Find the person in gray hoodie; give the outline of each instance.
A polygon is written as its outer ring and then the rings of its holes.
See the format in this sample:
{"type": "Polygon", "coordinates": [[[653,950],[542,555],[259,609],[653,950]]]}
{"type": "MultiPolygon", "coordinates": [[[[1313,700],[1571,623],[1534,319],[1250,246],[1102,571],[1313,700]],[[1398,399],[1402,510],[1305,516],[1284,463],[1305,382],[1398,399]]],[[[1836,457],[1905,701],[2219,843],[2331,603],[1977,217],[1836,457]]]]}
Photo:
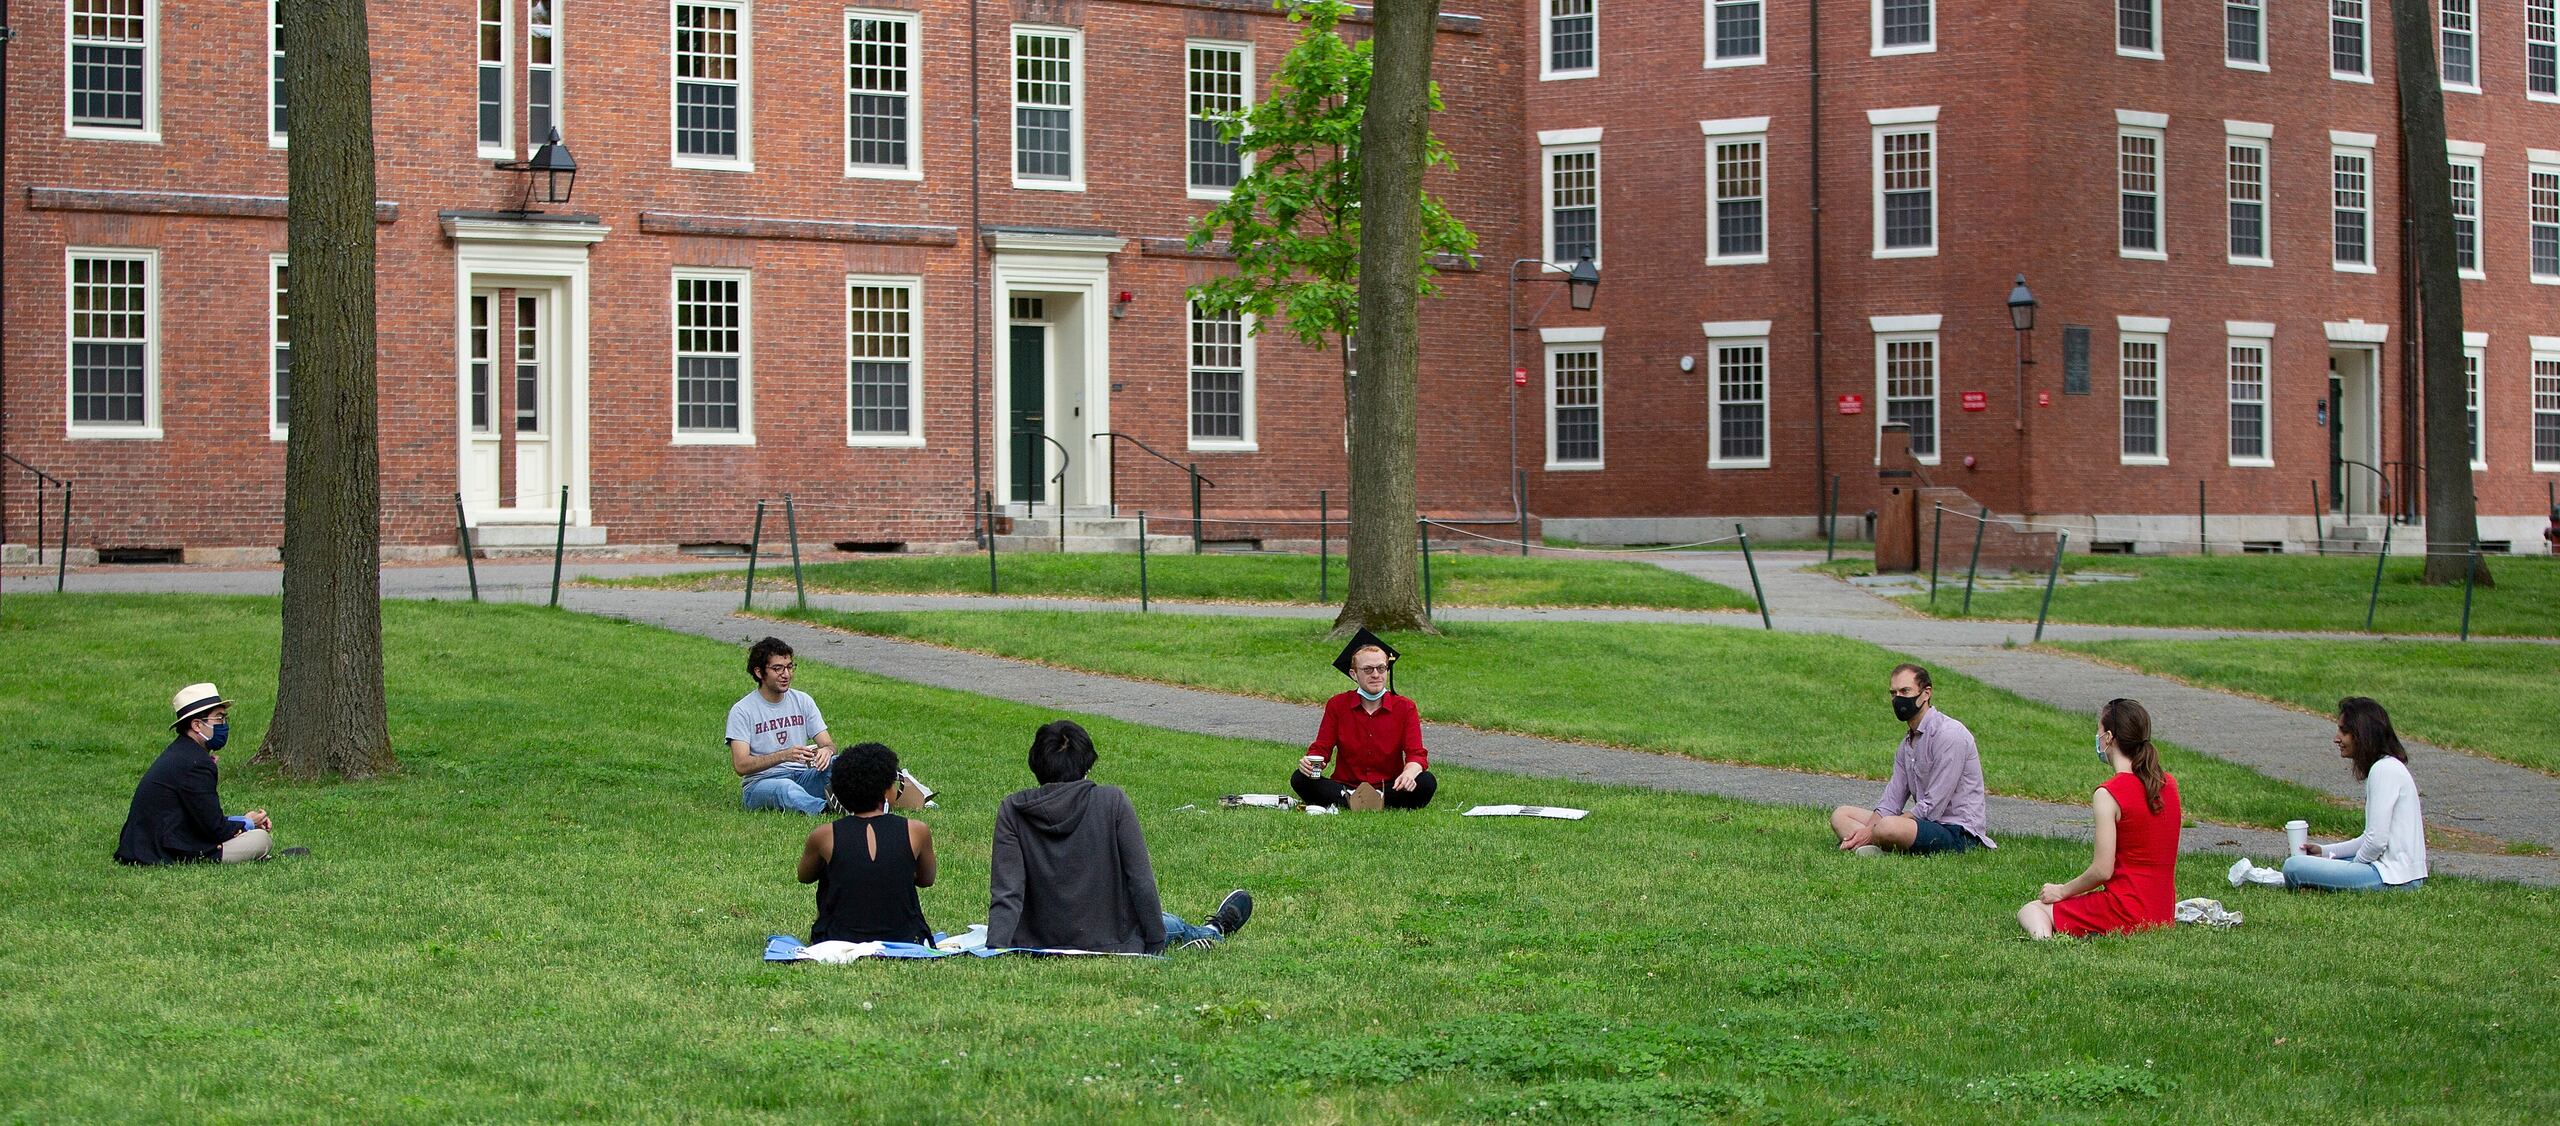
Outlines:
{"type": "Polygon", "coordinates": [[[1241,888],[1230,892],[1201,926],[1161,910],[1156,880],[1132,803],[1119,787],[1095,784],[1086,778],[1097,758],[1090,736],[1076,723],[1062,719],[1040,727],[1030,746],[1029,767],[1041,785],[1006,796],[999,808],[994,833],[987,945],[993,948],[1032,948],[1159,954],[1172,944],[1203,950],[1236,933],[1251,915],[1252,897],[1241,888]]]}

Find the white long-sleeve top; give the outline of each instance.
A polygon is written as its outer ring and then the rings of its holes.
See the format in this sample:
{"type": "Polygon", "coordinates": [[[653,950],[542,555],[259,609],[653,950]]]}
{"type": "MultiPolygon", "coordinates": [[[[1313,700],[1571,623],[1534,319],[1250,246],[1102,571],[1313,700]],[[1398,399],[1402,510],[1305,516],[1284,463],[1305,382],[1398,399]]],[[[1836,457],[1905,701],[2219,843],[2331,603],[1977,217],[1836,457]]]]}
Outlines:
{"type": "Polygon", "coordinates": [[[2426,845],[2418,790],[2407,766],[2398,758],[2383,756],[2372,765],[2365,780],[2365,832],[2358,837],[2325,846],[2324,854],[2333,859],[2350,859],[2374,865],[2384,884],[2396,885],[2427,877],[2426,845]]]}

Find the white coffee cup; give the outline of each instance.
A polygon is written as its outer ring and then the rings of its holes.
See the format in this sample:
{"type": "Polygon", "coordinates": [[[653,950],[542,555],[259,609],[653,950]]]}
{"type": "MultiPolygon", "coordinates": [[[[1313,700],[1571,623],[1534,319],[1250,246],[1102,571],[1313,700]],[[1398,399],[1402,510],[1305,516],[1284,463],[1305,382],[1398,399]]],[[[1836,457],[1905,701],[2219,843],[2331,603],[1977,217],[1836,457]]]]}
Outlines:
{"type": "Polygon", "coordinates": [[[1304,755],[1302,760],[1305,773],[1314,774],[1320,773],[1326,760],[1324,755],[1304,755]]]}
{"type": "Polygon", "coordinates": [[[2307,842],[2308,823],[2303,820],[2291,820],[2284,825],[2290,852],[2294,854],[2301,853],[2307,842]]]}

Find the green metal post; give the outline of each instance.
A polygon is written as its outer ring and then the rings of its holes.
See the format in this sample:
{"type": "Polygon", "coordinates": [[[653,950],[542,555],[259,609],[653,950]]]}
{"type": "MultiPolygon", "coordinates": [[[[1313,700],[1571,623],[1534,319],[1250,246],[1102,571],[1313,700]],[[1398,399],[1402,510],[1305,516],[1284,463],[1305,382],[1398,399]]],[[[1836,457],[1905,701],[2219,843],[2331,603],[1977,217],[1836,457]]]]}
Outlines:
{"type": "Polygon", "coordinates": [[[1525,501],[1525,470],[1515,470],[1515,514],[1518,524],[1520,553],[1523,558],[1529,556],[1529,548],[1525,501]]]}
{"type": "Polygon", "coordinates": [[[1147,525],[1147,513],[1141,509],[1137,516],[1139,576],[1142,614],[1149,611],[1147,525]]]}
{"type": "Polygon", "coordinates": [[[1933,503],[1933,521],[1929,600],[1933,607],[1940,584],[1940,553],[1939,546],[1942,539],[1942,532],[1944,508],[1942,503],[1933,503]]]}
{"type": "Polygon", "coordinates": [[[2058,532],[2056,552],[2049,572],[2047,585],[2041,602],[2037,624],[2033,638],[2033,643],[2040,643],[2042,634],[2048,614],[2053,591],[2058,580],[2059,568],[2068,536],[2068,532],[2058,532]]]}
{"type": "Polygon", "coordinates": [[[1826,563],[1832,562],[1836,545],[1836,528],[1841,475],[1835,474],[1833,480],[1829,507],[1825,522],[1826,532],[1826,563]]]}
{"type": "Polygon", "coordinates": [[[1968,567],[1968,574],[1962,612],[1964,616],[1969,616],[1971,599],[1973,595],[1984,533],[1987,528],[1988,508],[1983,506],[1977,518],[1977,530],[1968,567]]]}
{"type": "Polygon", "coordinates": [[[466,573],[469,583],[471,602],[479,602],[479,595],[476,579],[476,564],[473,558],[474,553],[461,493],[456,491],[454,498],[457,521],[456,527],[461,553],[466,564],[466,573]]]}
{"type": "Polygon", "coordinates": [[[2205,479],[2198,479],[2199,540],[2200,554],[2206,556],[2211,555],[2207,521],[2206,484],[2205,479]]]}
{"type": "Polygon", "coordinates": [[[1329,498],[1326,490],[1319,490],[1320,519],[1319,524],[1320,561],[1319,602],[1329,602],[1329,498]]]}
{"type": "Polygon", "coordinates": [[[2387,558],[2389,545],[2389,529],[2387,525],[2384,534],[2380,541],[2377,553],[2377,561],[2368,602],[2368,611],[2364,627],[2367,632],[2372,631],[2385,562],[2387,558]]]}
{"type": "Polygon", "coordinates": [[[1756,571],[1756,567],[1750,547],[1747,533],[1742,524],[1737,523],[1736,527],[1742,550],[1746,560],[1746,567],[1752,581],[1755,598],[1764,622],[1764,629],[1775,630],[1756,571]]]}
{"type": "Polygon", "coordinates": [[[568,510],[569,488],[563,485],[560,492],[559,514],[555,532],[555,564],[551,585],[549,605],[556,608],[559,604],[559,594],[565,550],[565,527],[568,510]]]}
{"type": "Polygon", "coordinates": [[[761,528],[767,502],[760,498],[756,503],[756,508],[745,580],[745,593],[741,610],[751,609],[756,569],[761,543],[761,528]]]}
{"type": "Polygon", "coordinates": [[[1430,557],[1429,519],[1423,516],[1418,522],[1420,529],[1422,590],[1426,620],[1430,618],[1432,613],[1432,579],[1430,557]]]}
{"type": "Polygon", "coordinates": [[[2476,575],[2480,565],[2481,557],[2477,541],[2473,542],[2466,569],[2463,608],[2459,640],[2467,642],[2476,575]]]}
{"type": "Polygon", "coordinates": [[[806,610],[805,586],[796,532],[796,513],[793,494],[787,491],[784,497],[786,509],[786,526],[792,562],[797,608],[806,610]]]}
{"type": "Polygon", "coordinates": [[[57,594],[64,593],[67,574],[67,552],[72,513],[72,484],[68,481],[62,482],[63,498],[57,552],[57,594]]]}
{"type": "Polygon", "coordinates": [[[1191,463],[1185,466],[1191,478],[1192,524],[1195,555],[1203,552],[1203,532],[1201,489],[1201,479],[1196,467],[1196,463],[1191,463]]]}
{"type": "Polygon", "coordinates": [[[2325,530],[2322,526],[2323,519],[2321,510],[2319,485],[2316,479],[2311,482],[2312,513],[2316,552],[2325,558],[2326,552],[2325,530]]]}
{"type": "Polygon", "coordinates": [[[984,490],[982,494],[982,512],[986,538],[989,573],[989,592],[993,596],[999,592],[996,552],[997,552],[992,495],[992,490],[984,490]]]}

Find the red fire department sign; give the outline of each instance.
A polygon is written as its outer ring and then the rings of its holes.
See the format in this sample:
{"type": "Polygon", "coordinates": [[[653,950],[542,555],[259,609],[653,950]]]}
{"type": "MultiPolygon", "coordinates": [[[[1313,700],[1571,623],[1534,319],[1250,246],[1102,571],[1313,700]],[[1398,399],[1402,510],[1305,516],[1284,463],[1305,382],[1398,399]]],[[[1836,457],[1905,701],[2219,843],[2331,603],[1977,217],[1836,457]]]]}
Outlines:
{"type": "Polygon", "coordinates": [[[1513,375],[1513,382],[1515,386],[1525,386],[1528,382],[1528,373],[1526,368],[1515,368],[1513,375]]]}
{"type": "Polygon", "coordinates": [[[1854,415],[1863,413],[1864,405],[1863,396],[1855,394],[1845,394],[1838,397],[1838,412],[1843,415],[1854,415]]]}
{"type": "Polygon", "coordinates": [[[2049,407],[2051,402],[2050,392],[2040,391],[2037,394],[2037,405],[2040,407],[2049,407]]]}
{"type": "Polygon", "coordinates": [[[1966,391],[1961,393],[1961,409],[1968,412],[1978,412],[1987,410],[1988,406],[1987,392],[1975,391],[1966,391]]]}

